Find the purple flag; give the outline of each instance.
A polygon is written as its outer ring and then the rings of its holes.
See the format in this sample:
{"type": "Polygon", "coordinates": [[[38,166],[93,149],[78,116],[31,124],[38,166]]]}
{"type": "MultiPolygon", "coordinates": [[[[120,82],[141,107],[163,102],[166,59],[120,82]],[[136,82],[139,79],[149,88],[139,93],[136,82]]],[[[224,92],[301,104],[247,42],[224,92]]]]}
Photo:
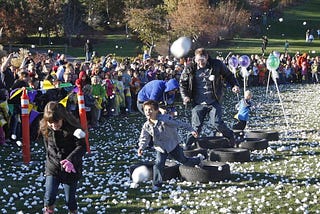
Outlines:
{"type": "Polygon", "coordinates": [[[34,120],[40,113],[38,111],[32,110],[31,109],[29,116],[29,124],[31,124],[34,120]]]}

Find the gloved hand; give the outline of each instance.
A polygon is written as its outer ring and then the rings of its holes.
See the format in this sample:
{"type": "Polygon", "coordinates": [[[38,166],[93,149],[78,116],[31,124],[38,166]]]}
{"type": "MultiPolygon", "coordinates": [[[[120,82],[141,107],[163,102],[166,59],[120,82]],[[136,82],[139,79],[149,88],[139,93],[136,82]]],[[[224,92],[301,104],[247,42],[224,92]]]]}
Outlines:
{"type": "Polygon", "coordinates": [[[60,162],[60,163],[67,173],[72,173],[70,172],[76,173],[76,171],[72,163],[73,162],[68,161],[70,160],[65,159],[61,161],[60,162]]]}

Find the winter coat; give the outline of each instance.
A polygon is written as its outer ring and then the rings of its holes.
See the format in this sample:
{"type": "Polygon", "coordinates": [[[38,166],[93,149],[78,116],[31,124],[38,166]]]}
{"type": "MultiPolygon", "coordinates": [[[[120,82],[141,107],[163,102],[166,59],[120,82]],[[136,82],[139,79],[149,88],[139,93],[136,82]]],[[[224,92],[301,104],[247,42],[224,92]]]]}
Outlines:
{"type": "Polygon", "coordinates": [[[74,181],[79,180],[82,175],[82,158],[86,151],[85,138],[79,139],[73,135],[77,128],[73,127],[69,125],[64,122],[62,126],[61,130],[55,131],[49,127],[48,138],[43,138],[46,150],[46,154],[45,173],[47,175],[56,176],[61,179],[61,183],[73,183],[74,181]],[[69,160],[74,166],[76,173],[67,173],[59,162],[65,159],[69,160]]]}
{"type": "Polygon", "coordinates": [[[82,80],[82,77],[85,76],[87,77],[86,79],[88,79],[87,74],[86,73],[85,71],[81,71],[79,74],[79,76],[77,80],[76,79],[75,84],[77,87],[82,89],[84,86],[85,85],[87,84],[87,80],[82,80]]]}
{"type": "Polygon", "coordinates": [[[139,92],[138,95],[138,101],[142,102],[150,100],[154,100],[159,102],[166,101],[165,93],[179,88],[179,83],[174,79],[170,79],[169,81],[159,80],[154,80],[149,82],[145,85],[143,87],[139,92]]]}
{"type": "Polygon", "coordinates": [[[252,102],[249,100],[247,100],[243,98],[239,102],[236,106],[238,108],[238,112],[235,116],[236,119],[243,121],[248,121],[249,119],[249,114],[252,106],[252,102]]]}
{"type": "MultiPolygon", "coordinates": [[[[212,86],[214,98],[215,99],[219,102],[223,101],[222,100],[223,92],[224,85],[223,84],[223,78],[228,83],[232,86],[231,87],[238,85],[236,79],[235,79],[233,74],[227,67],[223,62],[217,59],[213,59],[209,57],[208,60],[207,64],[207,68],[210,69],[210,73],[213,79],[211,82],[212,82],[212,86]]],[[[180,91],[182,98],[188,97],[191,99],[195,98],[196,94],[195,95],[196,91],[194,89],[194,84],[195,80],[194,76],[197,70],[197,64],[195,63],[190,67],[185,67],[185,68],[182,73],[180,79],[180,91]]]]}
{"type": "Polygon", "coordinates": [[[158,122],[154,125],[148,121],[144,123],[139,139],[139,148],[146,148],[148,145],[151,139],[153,139],[153,142],[156,149],[162,153],[165,152],[169,153],[176,148],[180,141],[178,133],[176,128],[183,128],[191,132],[193,130],[192,126],[188,123],[173,119],[170,115],[166,114],[158,114],[157,118],[158,122]],[[157,149],[158,147],[161,149],[157,149]]]}

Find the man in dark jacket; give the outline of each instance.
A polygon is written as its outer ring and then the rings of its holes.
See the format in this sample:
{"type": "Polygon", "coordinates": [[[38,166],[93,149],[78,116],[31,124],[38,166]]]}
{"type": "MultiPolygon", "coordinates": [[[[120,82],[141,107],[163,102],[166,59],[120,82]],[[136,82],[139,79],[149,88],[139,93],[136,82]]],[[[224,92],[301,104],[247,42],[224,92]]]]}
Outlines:
{"type": "MultiPolygon", "coordinates": [[[[183,71],[180,78],[180,92],[184,103],[186,104],[191,101],[193,106],[192,113],[192,127],[200,134],[206,114],[209,114],[211,124],[215,127],[215,129],[223,134],[223,136],[229,139],[229,146],[232,147],[235,145],[235,140],[233,131],[227,127],[222,118],[222,112],[221,101],[223,94],[224,85],[222,79],[231,85],[233,92],[237,93],[240,91],[235,78],[231,71],[224,65],[222,61],[216,59],[212,59],[204,48],[199,48],[195,50],[195,63],[190,66],[186,66],[183,71]]],[[[192,135],[188,135],[185,149],[190,149],[195,139],[192,135]]]]}

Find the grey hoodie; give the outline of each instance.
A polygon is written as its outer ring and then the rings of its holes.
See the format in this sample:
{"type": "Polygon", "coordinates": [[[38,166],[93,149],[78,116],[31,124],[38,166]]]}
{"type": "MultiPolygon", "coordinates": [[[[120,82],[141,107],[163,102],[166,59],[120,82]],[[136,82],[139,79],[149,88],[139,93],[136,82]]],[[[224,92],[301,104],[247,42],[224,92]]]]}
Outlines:
{"type": "Polygon", "coordinates": [[[181,127],[191,132],[194,130],[190,124],[177,120],[173,119],[170,115],[164,114],[158,114],[157,119],[157,123],[153,125],[150,121],[146,121],[143,126],[141,132],[139,139],[139,148],[144,149],[149,143],[153,139],[154,146],[157,150],[161,152],[166,152],[168,153],[175,149],[179,142],[180,141],[177,129],[181,127]]]}

